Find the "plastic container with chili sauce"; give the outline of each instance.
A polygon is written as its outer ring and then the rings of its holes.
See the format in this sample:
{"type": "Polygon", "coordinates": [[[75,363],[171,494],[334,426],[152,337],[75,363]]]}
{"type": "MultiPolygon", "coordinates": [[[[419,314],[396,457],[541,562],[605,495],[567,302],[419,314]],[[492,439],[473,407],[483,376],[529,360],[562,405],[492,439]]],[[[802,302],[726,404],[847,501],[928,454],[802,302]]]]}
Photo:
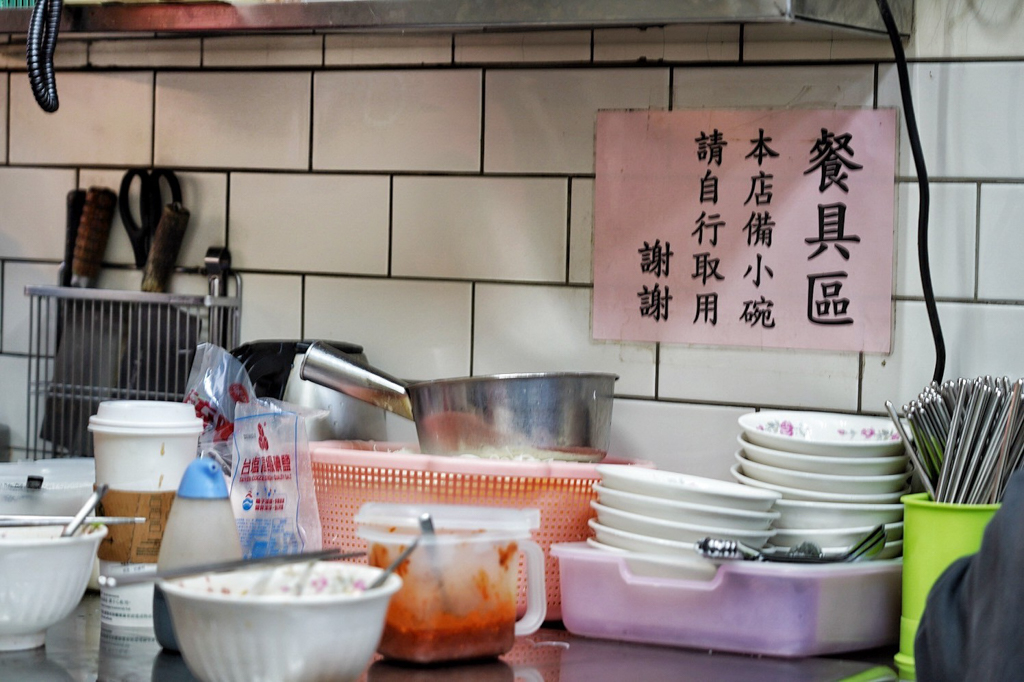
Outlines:
{"type": "Polygon", "coordinates": [[[419,518],[425,511],[431,515],[436,535],[422,537],[419,546],[398,570],[404,585],[391,601],[378,651],[387,658],[416,663],[434,663],[502,655],[511,649],[516,637],[536,632],[546,617],[545,562],[543,551],[531,538],[531,532],[540,526],[540,512],[535,509],[514,509],[456,505],[416,505],[369,503],[362,506],[355,518],[359,537],[367,540],[369,564],[382,567],[389,565],[415,537],[420,536],[419,518]],[[517,622],[517,579],[521,552],[525,560],[527,608],[517,622]]]}

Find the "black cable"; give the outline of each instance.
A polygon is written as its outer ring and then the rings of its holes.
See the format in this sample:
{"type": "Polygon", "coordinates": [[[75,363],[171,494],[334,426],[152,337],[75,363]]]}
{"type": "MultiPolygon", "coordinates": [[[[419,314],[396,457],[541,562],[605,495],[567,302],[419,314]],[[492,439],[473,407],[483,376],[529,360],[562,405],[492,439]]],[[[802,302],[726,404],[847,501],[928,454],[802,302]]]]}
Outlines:
{"type": "Polygon", "coordinates": [[[37,102],[44,111],[51,113],[56,111],[59,106],[53,64],[53,55],[55,50],[63,0],[37,0],[32,11],[27,37],[26,51],[28,75],[33,94],[37,102]]]}
{"type": "Polygon", "coordinates": [[[936,352],[936,359],[932,381],[941,382],[944,372],[946,352],[932,285],[928,246],[928,224],[930,197],[927,172],[910,91],[909,76],[905,54],[899,34],[888,4],[887,0],[875,0],[893,47],[900,86],[901,97],[910,145],[918,179],[919,192],[918,241],[918,259],[923,293],[936,352]]]}

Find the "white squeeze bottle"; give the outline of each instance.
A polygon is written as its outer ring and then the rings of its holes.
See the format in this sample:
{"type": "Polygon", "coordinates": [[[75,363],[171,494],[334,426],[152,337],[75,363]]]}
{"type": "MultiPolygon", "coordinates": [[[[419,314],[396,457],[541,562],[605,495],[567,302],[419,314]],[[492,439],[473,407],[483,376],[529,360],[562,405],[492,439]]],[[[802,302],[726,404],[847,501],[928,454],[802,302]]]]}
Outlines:
{"type": "MultiPolygon", "coordinates": [[[[157,566],[158,571],[242,558],[242,552],[235,520],[221,468],[213,459],[197,459],[188,466],[184,473],[169,514],[167,524],[162,537],[157,566]]],[[[179,651],[169,610],[162,591],[157,585],[154,591],[153,614],[156,639],[165,650],[179,651]]]]}

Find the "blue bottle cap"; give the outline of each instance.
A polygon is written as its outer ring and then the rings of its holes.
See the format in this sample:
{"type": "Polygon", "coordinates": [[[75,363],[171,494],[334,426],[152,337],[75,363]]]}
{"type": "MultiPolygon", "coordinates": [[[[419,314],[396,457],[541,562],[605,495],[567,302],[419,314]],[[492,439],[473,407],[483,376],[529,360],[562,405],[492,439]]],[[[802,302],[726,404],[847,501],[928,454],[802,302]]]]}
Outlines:
{"type": "Polygon", "coordinates": [[[177,497],[196,499],[219,499],[228,498],[228,490],[220,466],[213,459],[197,459],[189,464],[184,473],[177,492],[177,497]]]}

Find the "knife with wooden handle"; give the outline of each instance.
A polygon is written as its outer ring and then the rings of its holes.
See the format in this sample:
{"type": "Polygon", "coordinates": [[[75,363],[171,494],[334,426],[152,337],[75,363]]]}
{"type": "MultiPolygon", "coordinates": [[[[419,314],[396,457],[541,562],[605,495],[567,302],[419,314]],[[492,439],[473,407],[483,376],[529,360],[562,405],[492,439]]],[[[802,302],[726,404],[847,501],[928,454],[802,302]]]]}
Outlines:
{"type": "Polygon", "coordinates": [[[87,194],[84,190],[77,189],[69,192],[67,196],[66,226],[65,237],[65,250],[60,272],[60,285],[66,287],[71,285],[72,275],[72,265],[78,230],[87,194]]]}
{"type": "Polygon", "coordinates": [[[83,287],[90,287],[94,285],[104,256],[116,205],[116,195],[112,190],[102,187],[90,187],[87,193],[78,229],[72,266],[72,286],[83,287]]]}
{"type": "Polygon", "coordinates": [[[155,232],[145,265],[142,284],[142,292],[165,292],[172,271],[177,259],[191,213],[179,202],[173,202],[165,205],[155,232]]]}

